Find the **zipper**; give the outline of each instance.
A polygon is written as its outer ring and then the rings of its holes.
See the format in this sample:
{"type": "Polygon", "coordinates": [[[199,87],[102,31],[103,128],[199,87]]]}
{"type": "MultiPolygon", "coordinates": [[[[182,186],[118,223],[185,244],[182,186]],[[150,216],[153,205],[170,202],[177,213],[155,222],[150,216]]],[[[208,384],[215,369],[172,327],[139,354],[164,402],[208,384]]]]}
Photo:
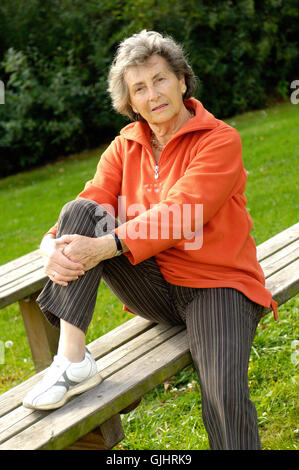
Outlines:
{"type": "Polygon", "coordinates": [[[155,165],[155,171],[154,178],[157,179],[159,178],[159,165],[155,165]]]}

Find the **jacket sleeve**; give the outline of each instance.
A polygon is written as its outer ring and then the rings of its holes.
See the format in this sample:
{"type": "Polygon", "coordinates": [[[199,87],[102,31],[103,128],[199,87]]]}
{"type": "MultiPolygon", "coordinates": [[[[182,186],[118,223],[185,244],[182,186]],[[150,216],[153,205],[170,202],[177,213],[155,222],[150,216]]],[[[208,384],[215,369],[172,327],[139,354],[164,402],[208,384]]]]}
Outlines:
{"type": "Polygon", "coordinates": [[[189,164],[184,174],[169,191],[165,199],[137,217],[116,229],[120,238],[124,240],[130,251],[127,255],[133,265],[176,245],[184,240],[189,240],[202,230],[203,225],[207,224],[237,189],[246,179],[246,173],[243,166],[242,157],[241,139],[237,131],[229,126],[218,128],[211,132],[202,140],[195,156],[189,164]],[[141,237],[136,237],[137,233],[141,237]]]}
{"type": "Polygon", "coordinates": [[[85,184],[84,190],[76,197],[83,198],[92,200],[102,205],[110,206],[114,216],[117,217],[118,197],[120,191],[122,179],[122,170],[121,147],[120,138],[118,137],[112,142],[102,155],[97,166],[97,169],[93,179],[85,184]]]}

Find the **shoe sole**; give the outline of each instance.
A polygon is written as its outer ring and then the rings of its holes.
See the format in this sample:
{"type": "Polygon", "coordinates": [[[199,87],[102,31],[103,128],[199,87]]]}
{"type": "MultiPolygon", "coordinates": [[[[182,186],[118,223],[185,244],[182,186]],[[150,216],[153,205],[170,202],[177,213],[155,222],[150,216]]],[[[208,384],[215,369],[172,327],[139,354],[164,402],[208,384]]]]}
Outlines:
{"type": "Polygon", "coordinates": [[[41,405],[33,405],[29,403],[23,402],[23,406],[27,408],[38,410],[50,410],[59,408],[63,406],[71,397],[82,393],[88,390],[101,383],[103,379],[99,373],[97,373],[88,380],[78,384],[67,391],[63,398],[58,402],[49,404],[41,405]]]}

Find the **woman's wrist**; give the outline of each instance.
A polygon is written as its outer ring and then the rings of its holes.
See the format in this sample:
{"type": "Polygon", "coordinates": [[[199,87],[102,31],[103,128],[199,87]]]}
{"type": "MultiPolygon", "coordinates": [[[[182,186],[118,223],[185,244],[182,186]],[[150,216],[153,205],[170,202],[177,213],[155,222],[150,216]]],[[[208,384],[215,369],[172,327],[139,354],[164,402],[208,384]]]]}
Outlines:
{"type": "Polygon", "coordinates": [[[129,252],[129,249],[125,243],[121,238],[120,240],[122,247],[122,252],[124,253],[129,252]]]}
{"type": "Polygon", "coordinates": [[[116,251],[115,256],[118,256],[122,254],[123,252],[123,248],[120,240],[115,232],[111,232],[112,237],[113,236],[115,243],[116,247],[116,251]]]}
{"type": "Polygon", "coordinates": [[[128,247],[126,245],[123,240],[119,239],[118,235],[114,232],[111,232],[109,235],[110,240],[113,245],[113,255],[112,257],[118,256],[121,254],[129,251],[128,247]]]}

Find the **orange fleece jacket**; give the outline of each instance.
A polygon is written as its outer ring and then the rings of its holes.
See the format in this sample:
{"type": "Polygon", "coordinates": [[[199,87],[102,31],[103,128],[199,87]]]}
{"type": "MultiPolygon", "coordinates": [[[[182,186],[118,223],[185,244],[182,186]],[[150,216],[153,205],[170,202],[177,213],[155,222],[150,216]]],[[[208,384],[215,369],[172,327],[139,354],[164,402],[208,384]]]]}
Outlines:
{"type": "MultiPolygon", "coordinates": [[[[124,128],[102,155],[93,180],[86,183],[85,188],[78,196],[103,204],[125,223],[115,230],[131,251],[125,254],[134,265],[154,255],[165,279],[169,282],[177,285],[206,288],[221,287],[231,287],[240,291],[253,301],[266,307],[272,307],[276,316],[278,306],[265,286],[264,274],[257,260],[255,243],[250,235],[252,220],[246,209],[245,191],[247,175],[243,165],[241,139],[237,131],[208,112],[198,100],[192,98],[184,102],[187,107],[196,113],[172,138],[163,150],[159,161],[158,178],[155,179],[155,162],[150,143],[150,129],[146,122],[134,122],[124,128]],[[194,237],[197,233],[197,245],[194,237]]],[[[56,234],[56,226],[48,232],[56,234]]]]}

